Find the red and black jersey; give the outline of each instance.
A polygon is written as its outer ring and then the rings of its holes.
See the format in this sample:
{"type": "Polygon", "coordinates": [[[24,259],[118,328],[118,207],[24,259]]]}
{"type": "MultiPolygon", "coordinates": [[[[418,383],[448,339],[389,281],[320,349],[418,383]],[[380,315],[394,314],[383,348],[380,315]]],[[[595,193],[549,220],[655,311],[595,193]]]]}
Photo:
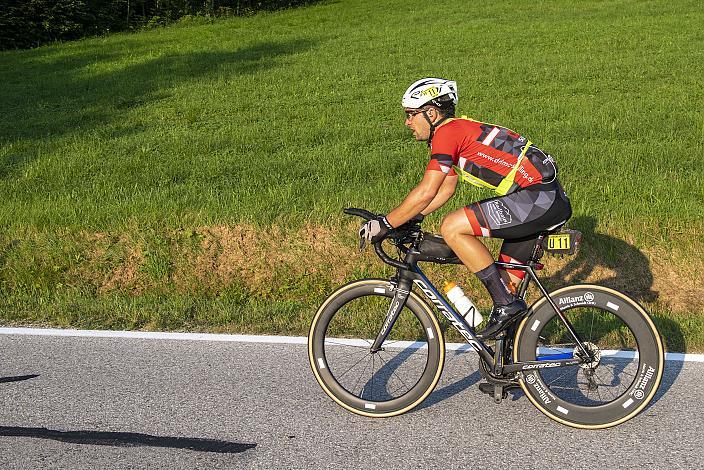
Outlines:
{"type": "MultiPolygon", "coordinates": [[[[516,164],[529,140],[509,129],[460,117],[438,127],[431,142],[431,159],[426,170],[436,170],[452,175],[456,174],[452,166],[455,165],[479,179],[493,186],[498,186],[516,164]]],[[[553,159],[532,144],[527,150],[515,174],[510,192],[532,185],[553,181],[556,177],[557,169],[553,159]]]]}

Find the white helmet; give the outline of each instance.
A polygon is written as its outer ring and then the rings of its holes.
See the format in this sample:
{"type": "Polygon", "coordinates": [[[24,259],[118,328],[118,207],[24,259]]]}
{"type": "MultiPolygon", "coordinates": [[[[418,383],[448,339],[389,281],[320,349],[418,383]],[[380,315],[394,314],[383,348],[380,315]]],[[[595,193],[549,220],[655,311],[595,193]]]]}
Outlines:
{"type": "Polygon", "coordinates": [[[405,92],[402,99],[402,106],[405,108],[417,109],[428,103],[438,106],[443,102],[451,100],[455,106],[458,101],[457,85],[455,81],[438,78],[424,78],[413,83],[405,92]],[[445,96],[449,98],[439,100],[437,99],[445,96]]]}

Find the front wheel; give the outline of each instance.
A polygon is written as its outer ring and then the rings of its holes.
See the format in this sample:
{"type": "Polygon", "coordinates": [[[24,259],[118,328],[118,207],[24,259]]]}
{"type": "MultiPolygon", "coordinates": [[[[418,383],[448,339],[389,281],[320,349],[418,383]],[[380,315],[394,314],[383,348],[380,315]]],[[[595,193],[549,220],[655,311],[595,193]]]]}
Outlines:
{"type": "Polygon", "coordinates": [[[580,339],[587,353],[579,347],[566,327],[544,297],[531,307],[532,311],[520,324],[516,334],[514,357],[515,362],[555,360],[577,358],[583,361],[577,366],[549,367],[539,364],[526,366],[519,381],[522,388],[532,403],[548,417],[572,427],[594,429],[610,427],[624,422],[641,412],[653,398],[661,381],[664,367],[664,351],[660,336],[650,317],[639,304],[622,293],[597,285],[574,285],[553,292],[549,296],[562,311],[580,339]]]}
{"type": "Polygon", "coordinates": [[[324,301],[312,321],[308,339],[308,348],[310,364],[316,379],[325,392],[336,402],[351,412],[365,416],[386,417],[401,414],[415,407],[431,393],[440,378],[444,361],[444,342],[438,321],[425,302],[412,291],[379,351],[371,352],[372,343],[381,329],[395,293],[393,285],[386,280],[367,279],[350,283],[340,288],[324,301]]]}

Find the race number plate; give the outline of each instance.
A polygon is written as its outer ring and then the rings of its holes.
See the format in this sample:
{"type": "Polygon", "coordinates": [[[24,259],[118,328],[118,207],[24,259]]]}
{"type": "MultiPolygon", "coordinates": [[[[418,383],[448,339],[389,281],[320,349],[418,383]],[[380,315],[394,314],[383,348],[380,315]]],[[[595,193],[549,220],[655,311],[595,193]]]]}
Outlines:
{"type": "Polygon", "coordinates": [[[549,235],[546,239],[543,240],[542,246],[547,252],[555,254],[574,254],[577,250],[578,246],[581,241],[581,232],[576,230],[564,229],[561,232],[549,235]]]}
{"type": "Polygon", "coordinates": [[[548,237],[548,249],[553,250],[568,250],[570,246],[570,240],[571,238],[569,233],[562,233],[558,234],[553,234],[548,237]]]}

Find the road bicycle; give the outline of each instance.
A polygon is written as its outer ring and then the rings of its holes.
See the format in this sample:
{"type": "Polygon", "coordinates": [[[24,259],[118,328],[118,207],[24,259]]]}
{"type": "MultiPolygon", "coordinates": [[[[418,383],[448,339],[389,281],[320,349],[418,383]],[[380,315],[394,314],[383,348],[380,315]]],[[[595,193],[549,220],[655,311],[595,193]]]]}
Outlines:
{"type": "MultiPolygon", "coordinates": [[[[308,338],[309,361],[316,379],[327,395],[344,408],[356,414],[372,417],[390,417],[410,411],[430,395],[440,379],[445,359],[444,333],[432,308],[441,313],[479,356],[479,371],[490,386],[488,391],[499,404],[511,387],[520,387],[533,405],[553,420],[575,428],[597,429],[618,425],[635,416],[645,408],[655,395],[663,375],[664,355],[662,340],[649,314],[635,301],[624,294],[602,286],[587,284],[571,285],[548,293],[535,273],[543,267],[540,261],[545,252],[575,253],[579,233],[557,227],[539,234],[530,259],[525,264],[496,262],[497,266],[527,272],[515,293],[524,299],[531,282],[540,290],[541,297],[493,338],[483,338],[437,289],[421,270],[417,263],[462,264],[440,236],[422,231],[419,223],[408,223],[393,231],[387,239],[399,250],[396,259],[386,253],[381,242],[374,244],[375,252],[383,262],[397,269],[391,279],[360,279],[340,287],[323,302],[313,318],[308,338]]],[[[376,215],[363,209],[348,208],[343,212],[370,220],[376,215]]]]}

